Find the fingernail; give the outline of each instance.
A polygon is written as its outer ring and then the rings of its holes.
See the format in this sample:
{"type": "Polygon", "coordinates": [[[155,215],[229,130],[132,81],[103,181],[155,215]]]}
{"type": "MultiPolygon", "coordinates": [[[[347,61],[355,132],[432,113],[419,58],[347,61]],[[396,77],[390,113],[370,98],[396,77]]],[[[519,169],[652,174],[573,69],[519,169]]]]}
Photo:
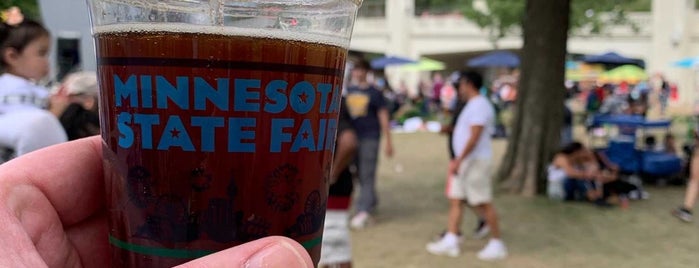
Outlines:
{"type": "Polygon", "coordinates": [[[256,253],[247,260],[245,267],[248,268],[302,268],[312,267],[304,260],[302,253],[297,251],[292,245],[284,241],[280,241],[264,248],[256,253]]]}

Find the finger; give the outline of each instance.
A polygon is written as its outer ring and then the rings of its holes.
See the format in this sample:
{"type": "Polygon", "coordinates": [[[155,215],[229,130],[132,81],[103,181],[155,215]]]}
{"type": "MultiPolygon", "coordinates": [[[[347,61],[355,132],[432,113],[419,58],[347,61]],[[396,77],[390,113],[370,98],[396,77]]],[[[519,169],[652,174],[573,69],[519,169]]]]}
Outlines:
{"type": "Polygon", "coordinates": [[[313,266],[311,259],[305,249],[296,242],[286,237],[267,237],[232,248],[189,262],[177,267],[182,268],[197,268],[201,267],[214,268],[234,267],[259,268],[312,268],[313,266]]]}
{"type": "Polygon", "coordinates": [[[105,189],[102,168],[101,139],[96,136],[71,142],[60,144],[36,151],[13,160],[0,166],[0,178],[3,186],[8,188],[29,185],[41,191],[55,209],[64,225],[69,226],[85,219],[104,206],[104,197],[105,189]]]}
{"type": "Polygon", "coordinates": [[[111,257],[109,247],[108,236],[106,235],[109,231],[108,227],[107,212],[103,211],[102,213],[96,214],[89,218],[65,230],[66,234],[80,257],[81,261],[82,267],[109,267],[111,257]]]}
{"type": "Polygon", "coordinates": [[[61,96],[68,96],[67,89],[65,86],[61,85],[56,93],[56,95],[61,96]]]}

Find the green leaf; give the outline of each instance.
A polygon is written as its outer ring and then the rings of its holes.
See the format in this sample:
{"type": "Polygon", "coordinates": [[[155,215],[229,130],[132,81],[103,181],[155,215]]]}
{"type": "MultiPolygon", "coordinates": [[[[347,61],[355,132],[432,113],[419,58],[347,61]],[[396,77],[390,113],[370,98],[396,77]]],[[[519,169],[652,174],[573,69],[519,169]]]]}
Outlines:
{"type": "MultiPolygon", "coordinates": [[[[421,10],[427,10],[431,7],[444,6],[461,10],[464,16],[490,34],[489,38],[493,41],[493,46],[500,39],[520,28],[522,21],[526,0],[482,0],[487,7],[487,11],[479,9],[474,6],[474,0],[416,0],[416,7],[421,10]]],[[[638,31],[639,27],[628,20],[628,12],[643,11],[650,11],[651,0],[572,0],[571,14],[570,18],[572,31],[584,29],[593,34],[600,34],[604,32],[606,25],[628,25],[633,31],[638,31]]]]}

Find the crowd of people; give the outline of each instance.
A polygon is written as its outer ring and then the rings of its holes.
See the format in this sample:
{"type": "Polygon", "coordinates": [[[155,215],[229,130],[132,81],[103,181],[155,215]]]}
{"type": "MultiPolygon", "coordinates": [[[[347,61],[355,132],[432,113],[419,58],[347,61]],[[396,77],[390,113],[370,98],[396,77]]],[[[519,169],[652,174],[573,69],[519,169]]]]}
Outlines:
{"type": "MultiPolygon", "coordinates": [[[[328,204],[321,262],[321,267],[351,267],[350,229],[364,229],[371,223],[372,214],[378,203],[376,191],[376,169],[380,135],[385,135],[385,153],[389,158],[393,153],[393,146],[388,128],[388,110],[384,95],[378,89],[367,82],[367,74],[370,70],[368,61],[360,60],[353,64],[348,87],[345,94],[339,122],[337,148],[328,204]],[[359,191],[354,217],[349,217],[353,185],[354,173],[359,191]],[[356,161],[351,161],[354,154],[356,161]]],[[[435,241],[427,244],[426,249],[436,255],[458,256],[460,252],[462,207],[465,203],[472,209],[478,220],[475,235],[481,238],[491,235],[490,241],[478,255],[482,260],[497,260],[507,257],[507,250],[500,236],[497,214],[492,203],[491,167],[492,159],[491,139],[495,124],[495,110],[489,100],[482,95],[483,77],[476,72],[463,72],[450,77],[450,81],[442,81],[440,76],[435,76],[437,82],[434,88],[439,88],[441,96],[445,87],[455,90],[453,100],[432,100],[436,106],[448,101],[453,102],[447,110],[454,114],[451,124],[444,127],[443,132],[449,134],[449,149],[451,160],[447,173],[447,187],[445,191],[450,205],[446,231],[439,235],[435,241]]]]}
{"type": "Polygon", "coordinates": [[[656,74],[647,81],[640,81],[633,83],[626,82],[612,83],[609,82],[605,83],[599,82],[594,84],[573,82],[568,84],[568,90],[574,95],[582,97],[586,105],[586,111],[589,115],[596,114],[622,114],[647,116],[649,109],[653,104],[657,104],[661,115],[665,115],[667,110],[669,101],[672,95],[676,95],[677,90],[676,85],[669,82],[660,74],[656,74]]]}
{"type": "MultiPolygon", "coordinates": [[[[99,134],[97,82],[96,73],[78,72],[70,75],[51,89],[39,85],[49,72],[48,53],[50,46],[50,34],[41,24],[30,20],[21,20],[14,24],[0,23],[0,144],[3,160],[18,157],[17,161],[0,166],[1,186],[20,176],[13,170],[33,170],[39,163],[20,157],[30,152],[52,145],[99,134]]],[[[483,76],[475,72],[457,72],[446,79],[436,73],[430,86],[424,85],[420,92],[432,92],[413,99],[414,104],[423,101],[425,110],[446,111],[453,119],[441,130],[449,135],[450,160],[445,191],[449,209],[445,232],[426,245],[426,251],[438,255],[459,256],[462,238],[461,225],[464,204],[472,209],[477,219],[476,236],[483,238],[489,236],[489,243],[477,254],[481,260],[499,260],[507,257],[507,249],[501,237],[496,210],[493,204],[493,188],[491,180],[492,138],[497,133],[498,111],[510,107],[516,100],[516,73],[495,80],[490,90],[484,88],[483,76]]],[[[376,174],[382,138],[386,157],[391,157],[395,153],[391,135],[391,117],[397,110],[390,105],[399,107],[408,99],[405,91],[389,94],[367,80],[371,68],[366,60],[354,62],[343,98],[327,208],[321,265],[325,267],[351,267],[350,228],[358,230],[369,227],[380,200],[376,190],[376,174]],[[352,200],[355,185],[358,189],[357,201],[352,200]]],[[[619,168],[601,152],[590,149],[577,142],[571,142],[553,157],[548,171],[550,196],[563,200],[585,200],[607,207],[612,198],[623,207],[632,199],[643,199],[648,195],[638,186],[620,179],[619,168]]],[[[69,161],[83,161],[100,166],[102,161],[90,161],[84,157],[102,158],[91,153],[68,155],[74,151],[86,151],[85,147],[99,147],[97,138],[92,137],[39,152],[33,159],[50,159],[57,156],[64,157],[69,161]]],[[[695,154],[690,163],[691,173],[684,204],[672,213],[684,221],[690,221],[699,190],[699,154],[695,154]]],[[[288,245],[289,241],[276,239],[246,245],[250,249],[259,248],[269,244],[288,245]]],[[[605,99],[609,91],[594,92],[601,109],[613,101],[605,99]]],[[[69,166],[77,163],[69,163],[50,172],[70,174],[69,166]]],[[[44,176],[47,171],[41,171],[33,180],[52,180],[58,177],[44,176]]],[[[298,245],[285,247],[294,250],[298,256],[298,245]]],[[[644,109],[638,108],[631,111],[642,113],[644,109]]],[[[6,254],[13,254],[17,250],[8,250],[6,254]]],[[[48,214],[59,212],[48,210],[48,214]]]]}
{"type": "MultiPolygon", "coordinates": [[[[492,161],[491,138],[496,137],[499,126],[498,113],[512,108],[516,101],[518,72],[514,71],[510,74],[502,74],[496,78],[489,88],[484,85],[482,76],[473,72],[456,73],[444,79],[440,73],[434,73],[430,81],[421,81],[416,97],[407,97],[405,86],[401,86],[397,93],[384,89],[384,97],[387,103],[395,102],[396,96],[403,96],[397,106],[405,105],[419,108],[420,116],[427,117],[431,114],[440,113],[451,118],[451,124],[444,125],[441,132],[449,135],[450,164],[447,176],[445,194],[450,206],[445,230],[426,246],[426,250],[434,255],[457,256],[461,253],[460,246],[464,238],[461,229],[464,204],[472,210],[477,221],[474,237],[483,238],[490,236],[490,240],[477,255],[481,260],[499,260],[507,257],[507,248],[501,238],[496,210],[492,203],[491,168],[488,164],[492,161]]],[[[549,183],[547,191],[551,199],[572,202],[589,202],[600,207],[618,206],[626,210],[632,200],[644,200],[650,198],[640,181],[629,181],[627,174],[623,174],[618,164],[610,160],[604,150],[591,148],[573,139],[573,112],[566,105],[561,141],[562,149],[552,157],[547,174],[549,183]]],[[[587,110],[591,113],[646,115],[649,95],[644,85],[609,85],[589,91],[589,97],[601,93],[607,99],[589,99],[592,103],[599,102],[596,110],[587,110]]],[[[696,200],[699,177],[699,157],[692,160],[690,177],[685,203],[677,209],[672,210],[672,214],[684,221],[691,221],[691,211],[696,200]]],[[[355,65],[350,85],[366,80],[356,77],[358,68],[365,79],[368,63],[360,62],[355,65]]],[[[661,146],[663,151],[675,152],[674,136],[667,134],[661,146]]],[[[361,229],[367,225],[357,225],[352,220],[343,233],[349,246],[349,228],[361,229]]],[[[332,246],[344,243],[324,240],[324,254],[333,254],[332,246]]],[[[350,267],[351,254],[348,247],[343,250],[347,254],[340,267],[350,267]]],[[[367,215],[357,206],[356,215],[362,218],[367,215]]],[[[574,88],[570,91],[569,97],[577,96],[574,88]]],[[[669,83],[662,81],[662,88],[668,87],[669,83]]],[[[359,190],[365,187],[359,178],[359,190]]],[[[669,90],[662,89],[661,94],[669,94],[669,90]]],[[[351,180],[347,179],[346,187],[351,187],[351,180]]],[[[353,175],[346,169],[348,178],[353,175]]],[[[348,119],[352,123],[354,118],[350,115],[348,119]]],[[[654,144],[646,144],[656,150],[654,144]]],[[[390,110],[398,113],[402,109],[390,110]]],[[[336,228],[336,224],[325,227],[336,228]]]]}
{"type": "MultiPolygon", "coordinates": [[[[454,82],[459,76],[459,72],[455,71],[446,76],[440,71],[435,71],[430,74],[429,79],[421,79],[414,90],[410,90],[405,81],[400,81],[397,87],[392,87],[379,70],[378,74],[372,73],[368,82],[383,93],[389,115],[391,128],[396,128],[409,132],[420,130],[436,131],[440,129],[430,128],[428,124],[430,121],[443,123],[456,116],[459,106],[458,88],[456,88],[454,82]]],[[[518,69],[501,69],[489,79],[491,83],[482,85],[479,89],[479,93],[490,101],[495,111],[495,138],[506,138],[508,131],[509,116],[513,111],[513,105],[517,97],[519,74],[518,69]]]]}

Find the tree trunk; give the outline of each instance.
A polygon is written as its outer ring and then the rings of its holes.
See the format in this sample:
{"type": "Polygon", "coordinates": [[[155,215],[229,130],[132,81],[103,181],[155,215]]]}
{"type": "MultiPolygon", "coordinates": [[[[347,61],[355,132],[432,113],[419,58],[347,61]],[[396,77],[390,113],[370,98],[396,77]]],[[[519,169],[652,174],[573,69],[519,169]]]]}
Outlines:
{"type": "Polygon", "coordinates": [[[521,73],[512,129],[507,152],[497,175],[506,190],[526,196],[532,196],[546,188],[546,168],[559,144],[564,107],[564,73],[571,0],[527,0],[523,26],[523,36],[524,42],[521,58],[521,73]]]}

